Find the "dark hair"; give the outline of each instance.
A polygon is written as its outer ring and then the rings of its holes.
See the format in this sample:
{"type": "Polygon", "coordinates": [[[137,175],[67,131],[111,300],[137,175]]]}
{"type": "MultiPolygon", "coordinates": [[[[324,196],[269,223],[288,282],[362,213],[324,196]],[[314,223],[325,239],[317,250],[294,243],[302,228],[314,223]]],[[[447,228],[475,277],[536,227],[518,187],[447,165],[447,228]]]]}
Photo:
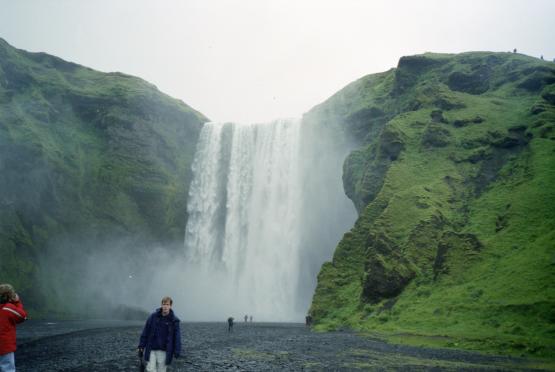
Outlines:
{"type": "Polygon", "coordinates": [[[161,303],[163,304],[165,302],[169,302],[171,306],[172,304],[173,306],[173,301],[171,297],[167,296],[166,296],[162,298],[161,303]]]}

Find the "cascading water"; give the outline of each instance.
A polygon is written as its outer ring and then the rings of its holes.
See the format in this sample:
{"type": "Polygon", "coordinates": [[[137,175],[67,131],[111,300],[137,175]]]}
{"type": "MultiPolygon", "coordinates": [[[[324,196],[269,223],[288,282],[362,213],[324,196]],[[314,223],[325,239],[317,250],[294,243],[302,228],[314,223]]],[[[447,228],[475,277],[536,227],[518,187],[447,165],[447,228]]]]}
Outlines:
{"type": "MultiPolygon", "coordinates": [[[[311,141],[307,132],[303,132],[300,120],[279,120],[267,124],[243,125],[232,123],[206,123],[201,133],[193,165],[193,180],[190,187],[188,205],[188,222],[185,235],[185,245],[188,269],[192,274],[187,277],[200,283],[210,283],[202,299],[211,310],[220,309],[223,318],[227,314],[254,314],[257,319],[276,320],[301,320],[310,300],[306,295],[315,284],[314,260],[318,267],[330,254],[341,235],[354,222],[354,210],[340,189],[339,196],[348,215],[347,220],[333,226],[336,235],[323,244],[307,234],[304,226],[318,220],[326,220],[325,216],[311,215],[308,203],[314,203],[314,193],[319,194],[320,190],[306,190],[311,185],[310,172],[306,172],[310,159],[319,156],[306,151],[311,141]],[[321,252],[315,255],[309,251],[321,252]]],[[[321,227],[329,230],[329,223],[324,222],[321,227]]],[[[346,214],[331,209],[328,213],[346,214]]],[[[342,173],[336,174],[340,184],[342,173]]],[[[323,236],[331,232],[315,233],[323,236]]],[[[330,186],[318,185],[325,190],[330,186]]],[[[320,208],[313,208],[316,214],[320,208]]]]}

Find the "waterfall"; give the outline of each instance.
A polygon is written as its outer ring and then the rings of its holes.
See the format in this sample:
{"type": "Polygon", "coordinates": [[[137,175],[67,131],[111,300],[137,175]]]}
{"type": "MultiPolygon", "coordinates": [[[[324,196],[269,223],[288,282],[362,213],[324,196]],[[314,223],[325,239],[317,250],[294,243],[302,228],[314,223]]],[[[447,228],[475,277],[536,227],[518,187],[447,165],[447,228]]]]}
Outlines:
{"type": "MultiPolygon", "coordinates": [[[[310,272],[313,277],[306,284],[307,270],[315,271],[308,260],[315,261],[306,251],[324,249],[326,258],[319,259],[318,266],[326,259],[344,231],[343,223],[331,230],[342,230],[326,244],[331,247],[313,246],[315,241],[303,231],[306,218],[320,220],[323,216],[311,216],[307,211],[307,200],[311,200],[310,193],[319,193],[319,190],[306,190],[306,186],[311,184],[306,174],[307,138],[303,139],[301,120],[278,120],[270,123],[245,125],[230,123],[207,123],[202,130],[193,164],[193,179],[190,187],[187,211],[189,216],[185,234],[185,251],[190,280],[208,283],[209,292],[215,297],[209,300],[211,309],[216,307],[239,316],[253,313],[257,319],[276,320],[302,320],[310,299],[306,297],[306,287],[314,288],[316,273],[310,272]]],[[[353,209],[340,190],[340,197],[349,209],[353,209]]],[[[353,213],[346,223],[352,224],[354,217],[353,213]]],[[[340,183],[341,173],[337,177],[340,183]]]]}

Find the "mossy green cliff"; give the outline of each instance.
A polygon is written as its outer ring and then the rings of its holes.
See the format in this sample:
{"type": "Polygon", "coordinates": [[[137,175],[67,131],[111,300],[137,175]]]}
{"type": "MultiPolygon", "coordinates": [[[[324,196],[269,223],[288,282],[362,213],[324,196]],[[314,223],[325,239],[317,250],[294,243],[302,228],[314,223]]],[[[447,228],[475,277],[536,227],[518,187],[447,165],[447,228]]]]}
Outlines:
{"type": "Polygon", "coordinates": [[[360,214],[356,224],[340,241],[332,261],[323,265],[310,311],[319,330],[343,327],[384,332],[406,342],[416,335],[424,340],[443,335],[441,345],[455,345],[485,350],[532,353],[547,355],[555,353],[555,137],[555,64],[518,54],[473,52],[455,55],[427,54],[401,58],[397,67],[386,72],[367,76],[351,84],[308,113],[307,117],[324,123],[339,122],[360,145],[345,161],[343,180],[346,193],[353,201],[360,214]]]}
{"type": "Polygon", "coordinates": [[[48,245],[66,235],[89,243],[83,245],[95,249],[90,240],[129,237],[137,241],[168,243],[182,241],[186,222],[186,200],[191,177],[190,167],[201,126],[208,119],[183,103],[162,93],[154,86],[138,78],[119,73],[103,73],[42,53],[31,53],[13,48],[0,38],[0,209],[0,281],[10,281],[18,288],[30,308],[43,308],[47,302],[37,282],[37,256],[48,256],[48,245]]]}

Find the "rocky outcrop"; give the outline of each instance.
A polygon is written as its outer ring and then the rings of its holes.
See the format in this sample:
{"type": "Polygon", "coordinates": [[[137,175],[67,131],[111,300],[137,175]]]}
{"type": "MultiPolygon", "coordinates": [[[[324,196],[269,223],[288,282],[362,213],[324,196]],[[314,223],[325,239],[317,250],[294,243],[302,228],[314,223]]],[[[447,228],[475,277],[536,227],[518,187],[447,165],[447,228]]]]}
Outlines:
{"type": "Polygon", "coordinates": [[[444,147],[448,145],[451,135],[448,129],[445,128],[440,125],[434,123],[430,123],[427,127],[422,137],[422,145],[427,148],[436,147],[444,147]]]}
{"type": "Polygon", "coordinates": [[[545,265],[555,224],[555,214],[548,200],[555,200],[555,181],[551,167],[555,160],[555,110],[553,98],[555,90],[555,65],[518,54],[477,52],[457,55],[428,54],[402,58],[397,68],[381,74],[360,79],[318,106],[319,113],[333,108],[335,122],[343,123],[347,132],[353,127],[360,144],[345,160],[343,179],[345,192],[359,211],[359,220],[338,245],[332,261],[322,267],[311,309],[317,328],[328,329],[344,326],[363,329],[406,330],[427,334],[441,328],[441,334],[463,337],[460,333],[470,318],[491,334],[512,333],[515,324],[520,324],[519,335],[527,345],[532,345],[538,337],[547,341],[554,326],[543,318],[545,300],[555,305],[541,288],[550,285],[550,269],[545,265]],[[534,324],[531,328],[509,303],[525,303],[534,324]],[[528,279],[538,283],[531,288],[528,279]],[[492,323],[492,316],[502,320],[492,323]]]}
{"type": "Polygon", "coordinates": [[[391,163],[397,159],[404,148],[403,136],[391,126],[386,126],[381,132],[377,141],[363,149],[354,151],[349,155],[345,161],[344,166],[343,181],[346,194],[354,202],[356,207],[359,212],[374,199],[377,193],[382,187],[385,175],[391,163]]]}
{"type": "Polygon", "coordinates": [[[451,90],[463,92],[477,95],[486,92],[489,88],[489,80],[491,72],[489,68],[484,66],[470,73],[458,72],[453,72],[448,78],[447,84],[451,90]]]}
{"type": "Polygon", "coordinates": [[[435,260],[433,264],[434,279],[436,280],[442,275],[446,275],[450,274],[451,278],[459,276],[472,264],[474,260],[478,259],[480,252],[483,248],[482,244],[474,234],[460,234],[453,232],[446,232],[441,238],[437,246],[437,252],[435,260]]]}
{"type": "Polygon", "coordinates": [[[390,239],[382,233],[370,233],[367,240],[366,258],[365,267],[365,275],[363,279],[363,288],[362,295],[365,301],[374,302],[378,302],[382,299],[386,299],[394,297],[400,294],[405,287],[415,275],[408,260],[400,254],[400,248],[390,239]]]}

